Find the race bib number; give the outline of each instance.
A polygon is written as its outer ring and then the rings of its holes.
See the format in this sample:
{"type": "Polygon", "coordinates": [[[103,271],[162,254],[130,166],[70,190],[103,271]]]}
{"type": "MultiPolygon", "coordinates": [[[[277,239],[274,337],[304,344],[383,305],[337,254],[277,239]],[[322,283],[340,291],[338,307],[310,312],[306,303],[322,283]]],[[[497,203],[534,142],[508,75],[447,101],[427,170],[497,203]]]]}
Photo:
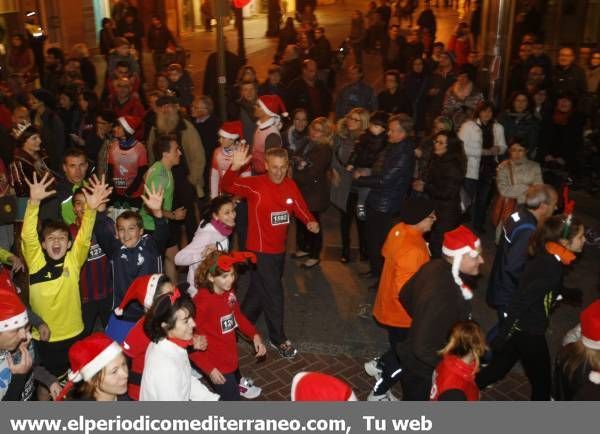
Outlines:
{"type": "Polygon", "coordinates": [[[272,226],[282,225],[286,225],[290,223],[290,217],[288,212],[286,211],[281,211],[279,212],[272,212],[271,215],[271,222],[272,226]]]}
{"type": "Polygon", "coordinates": [[[123,178],[113,178],[113,180],[115,187],[120,188],[127,188],[127,180],[123,178]]]}
{"type": "Polygon", "coordinates": [[[235,330],[238,326],[233,313],[220,317],[221,328],[222,334],[226,334],[231,332],[235,330]]]}

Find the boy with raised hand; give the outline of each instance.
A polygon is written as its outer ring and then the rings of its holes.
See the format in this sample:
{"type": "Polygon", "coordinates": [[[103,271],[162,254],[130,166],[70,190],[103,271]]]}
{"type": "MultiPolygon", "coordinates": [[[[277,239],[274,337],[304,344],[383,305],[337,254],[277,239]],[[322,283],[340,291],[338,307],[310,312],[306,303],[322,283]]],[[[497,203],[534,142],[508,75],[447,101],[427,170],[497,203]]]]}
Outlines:
{"type": "MultiPolygon", "coordinates": [[[[113,309],[119,306],[128,288],[137,277],[150,274],[163,273],[162,257],[169,234],[169,227],[162,210],[164,191],[162,187],[156,189],[154,185],[149,187],[145,185],[145,193],[142,197],[147,210],[153,215],[155,222],[155,229],[152,235],[144,234],[142,217],[138,212],[127,211],[119,215],[116,221],[116,234],[108,230],[106,222],[111,223],[110,218],[103,213],[98,214],[99,224],[95,226],[94,234],[101,248],[111,260],[113,272],[113,309]]],[[[120,343],[124,340],[129,331],[144,314],[144,309],[138,302],[131,302],[118,318],[112,314],[105,332],[109,337],[120,343]]]]}
{"type": "Polygon", "coordinates": [[[26,180],[30,190],[30,196],[25,213],[22,232],[22,253],[29,270],[30,302],[32,309],[50,328],[50,338],[48,342],[42,341],[38,330],[34,330],[32,334],[37,346],[42,365],[52,374],[60,380],[65,380],[69,366],[68,349],[78,339],[84,328],[79,291],[79,280],[80,270],[87,259],[97,208],[107,202],[112,190],[103,180],[92,178],[84,191],[87,207],[83,216],[81,228],[73,242],[69,239],[69,227],[63,222],[48,222],[42,226],[41,241],[37,231],[38,215],[41,201],[55,194],[55,190],[46,190],[55,181],[47,173],[39,182],[35,173],[32,182],[26,180]]]}

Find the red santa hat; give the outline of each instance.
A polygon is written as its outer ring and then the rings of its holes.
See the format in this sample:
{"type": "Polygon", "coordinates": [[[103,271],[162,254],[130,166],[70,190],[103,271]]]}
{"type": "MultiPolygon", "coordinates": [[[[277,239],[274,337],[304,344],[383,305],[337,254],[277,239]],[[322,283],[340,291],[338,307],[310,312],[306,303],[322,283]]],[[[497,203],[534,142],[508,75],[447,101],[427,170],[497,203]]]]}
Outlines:
{"type": "Polygon", "coordinates": [[[239,121],[227,121],[222,124],[218,132],[219,136],[230,139],[235,140],[243,140],[243,127],[242,122],[238,120],[239,121]]]}
{"type": "MultiPolygon", "coordinates": [[[[595,350],[600,350],[600,300],[596,300],[580,313],[581,335],[581,342],[586,347],[595,350]]],[[[589,380],[596,384],[600,384],[600,372],[595,371],[591,371],[589,375],[589,380]]]]}
{"type": "Polygon", "coordinates": [[[123,315],[124,310],[129,303],[133,301],[137,301],[147,309],[151,307],[157,288],[159,280],[164,275],[160,274],[152,274],[150,275],[140,276],[134,280],[128,289],[119,306],[114,311],[115,315],[119,316],[123,315]]]}
{"type": "Polygon", "coordinates": [[[142,121],[139,117],[135,116],[122,116],[117,119],[119,123],[128,134],[133,135],[138,130],[141,125],[142,121]]]}
{"type": "Polygon", "coordinates": [[[273,117],[277,117],[282,116],[287,117],[288,115],[286,108],[281,98],[277,95],[263,95],[258,98],[257,103],[265,113],[273,117]]]}
{"type": "Polygon", "coordinates": [[[347,383],[335,377],[325,374],[317,372],[300,372],[295,375],[292,382],[291,393],[291,401],[357,401],[357,398],[352,389],[347,383]]]}
{"type": "Polygon", "coordinates": [[[56,400],[62,400],[73,386],[73,384],[82,381],[88,381],[92,378],[119,355],[123,352],[121,346],[104,334],[100,332],[96,332],[81,340],[75,343],[70,347],[69,352],[70,369],[68,375],[69,380],[56,400]]]}
{"type": "Polygon", "coordinates": [[[5,332],[17,329],[26,326],[29,320],[26,308],[18,296],[15,292],[4,287],[0,288],[0,332],[5,332]]]}
{"type": "Polygon", "coordinates": [[[480,248],[481,244],[480,239],[470,230],[466,227],[461,225],[457,228],[444,234],[444,239],[442,249],[443,254],[453,258],[452,269],[452,273],[454,280],[461,290],[463,297],[467,300],[472,299],[473,295],[472,291],[462,280],[459,275],[461,262],[464,255],[468,255],[474,258],[481,254],[480,248]]]}

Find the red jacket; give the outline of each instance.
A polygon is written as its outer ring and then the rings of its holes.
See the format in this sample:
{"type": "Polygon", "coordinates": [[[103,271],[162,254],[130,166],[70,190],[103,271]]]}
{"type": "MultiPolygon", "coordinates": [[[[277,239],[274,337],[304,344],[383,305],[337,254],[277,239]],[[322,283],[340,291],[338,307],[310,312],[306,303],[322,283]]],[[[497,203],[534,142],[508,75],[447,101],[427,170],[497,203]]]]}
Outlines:
{"type": "Polygon", "coordinates": [[[476,367],[474,362],[468,365],[459,358],[453,355],[446,355],[438,365],[433,375],[433,383],[430,400],[438,400],[443,393],[450,390],[459,390],[464,393],[468,401],[475,401],[479,400],[479,389],[475,382],[476,367]]]}
{"type": "Polygon", "coordinates": [[[139,401],[141,378],[144,368],[146,351],[151,341],[144,332],[144,318],[141,318],[130,331],[123,343],[123,350],[126,356],[131,359],[131,366],[128,381],[128,394],[131,399],[139,401]]]}
{"type": "Polygon", "coordinates": [[[277,254],[285,252],[288,226],[293,215],[304,224],[315,220],[314,216],[310,213],[303,197],[294,181],[287,176],[281,184],[276,184],[271,181],[267,174],[263,175],[242,178],[234,171],[228,170],[224,175],[221,186],[224,191],[246,198],[248,202],[248,234],[246,246],[248,250],[262,253],[277,254]]]}
{"type": "Polygon", "coordinates": [[[206,336],[208,346],[205,351],[195,351],[190,354],[190,360],[205,373],[209,374],[215,367],[223,374],[234,373],[238,368],[238,355],[235,329],[239,327],[242,334],[251,339],[257,334],[257,330],[242,313],[233,290],[222,294],[215,294],[205,288],[201,288],[193,300],[196,307],[196,313],[195,320],[197,333],[206,336]]]}

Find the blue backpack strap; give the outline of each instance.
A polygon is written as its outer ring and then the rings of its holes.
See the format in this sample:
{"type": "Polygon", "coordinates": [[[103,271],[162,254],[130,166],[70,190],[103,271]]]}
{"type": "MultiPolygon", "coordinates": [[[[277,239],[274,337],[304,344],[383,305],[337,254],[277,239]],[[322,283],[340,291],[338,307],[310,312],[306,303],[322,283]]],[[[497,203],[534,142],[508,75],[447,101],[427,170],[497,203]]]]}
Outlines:
{"type": "Polygon", "coordinates": [[[537,228],[536,227],[535,225],[531,223],[525,223],[515,228],[515,229],[511,234],[510,241],[511,245],[517,234],[522,231],[526,229],[529,229],[533,231],[537,228]]]}

